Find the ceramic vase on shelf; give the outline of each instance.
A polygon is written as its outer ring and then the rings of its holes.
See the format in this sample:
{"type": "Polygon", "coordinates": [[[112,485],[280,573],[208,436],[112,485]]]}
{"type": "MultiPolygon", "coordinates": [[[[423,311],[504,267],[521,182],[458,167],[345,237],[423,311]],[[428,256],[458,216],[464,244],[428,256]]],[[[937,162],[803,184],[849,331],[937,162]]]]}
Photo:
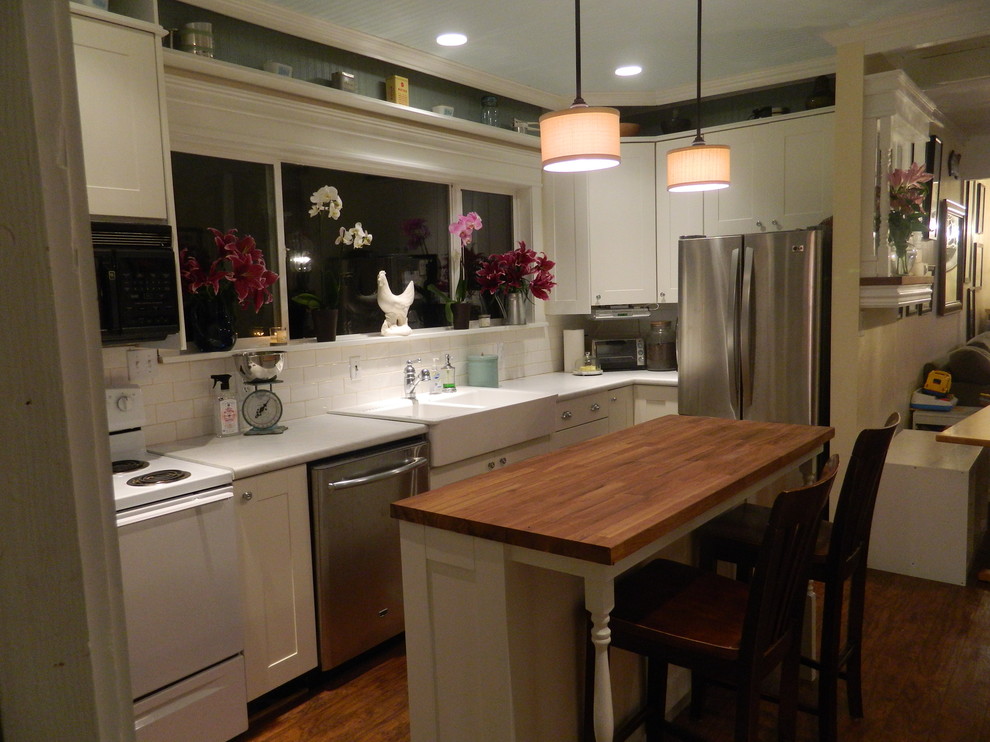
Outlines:
{"type": "Polygon", "coordinates": [[[451,306],[453,317],[453,329],[457,330],[469,328],[471,311],[471,304],[464,302],[454,302],[451,306]]]}
{"type": "Polygon", "coordinates": [[[185,307],[186,336],[201,352],[220,352],[232,349],[237,340],[231,308],[228,303],[216,297],[198,295],[188,296],[184,297],[185,307]]]}
{"type": "Polygon", "coordinates": [[[311,316],[316,339],[319,342],[325,342],[334,341],[336,337],[339,309],[315,309],[311,311],[311,316]]]}
{"type": "Polygon", "coordinates": [[[509,325],[522,325],[526,324],[526,315],[525,294],[518,292],[507,294],[504,300],[504,324],[509,325]]]}

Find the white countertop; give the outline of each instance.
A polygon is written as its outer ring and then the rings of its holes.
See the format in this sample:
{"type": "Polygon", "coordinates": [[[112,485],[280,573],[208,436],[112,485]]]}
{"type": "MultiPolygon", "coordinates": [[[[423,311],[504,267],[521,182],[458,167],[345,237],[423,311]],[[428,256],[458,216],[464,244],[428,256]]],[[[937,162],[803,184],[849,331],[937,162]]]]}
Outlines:
{"type": "MultiPolygon", "coordinates": [[[[151,451],[181,459],[230,469],[237,479],[350,452],[427,433],[428,427],[423,424],[331,414],[325,414],[306,418],[286,421],[287,430],[283,434],[248,436],[240,435],[223,438],[205,436],[150,446],[151,451]]],[[[585,394],[635,384],[677,386],[677,372],[652,372],[643,370],[607,372],[597,376],[578,376],[563,372],[544,374],[500,383],[503,388],[545,393],[566,400],[585,394]]]]}
{"type": "Polygon", "coordinates": [[[504,388],[555,393],[561,401],[585,394],[636,384],[667,386],[678,386],[678,371],[653,372],[644,370],[636,371],[610,371],[594,376],[579,376],[569,373],[559,372],[527,377],[515,380],[503,381],[499,385],[504,388]]]}
{"type": "Polygon", "coordinates": [[[427,426],[423,424],[326,414],[306,418],[286,421],[287,430],[281,434],[225,437],[205,436],[150,447],[153,452],[165,454],[181,459],[232,469],[237,479],[350,452],[427,433],[427,426]]]}

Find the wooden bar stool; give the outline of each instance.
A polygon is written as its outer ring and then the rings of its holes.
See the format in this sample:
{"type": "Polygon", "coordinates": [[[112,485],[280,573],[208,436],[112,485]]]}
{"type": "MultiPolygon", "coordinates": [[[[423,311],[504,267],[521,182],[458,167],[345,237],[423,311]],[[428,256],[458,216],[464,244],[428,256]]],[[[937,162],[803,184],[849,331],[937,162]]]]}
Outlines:
{"type": "MultiPolygon", "coordinates": [[[[678,728],[664,719],[668,664],[680,665],[700,674],[732,683],[736,689],[735,742],[754,742],[757,738],[761,680],[781,666],[781,701],[778,717],[780,740],[795,739],[802,614],[811,556],[837,465],[837,457],[833,455],[817,483],[780,494],[774,503],[751,583],[745,584],[684,564],[659,558],[615,584],[615,607],[610,617],[611,645],[648,657],[647,705],[614,733],[616,742],[624,740],[645,722],[649,741],[660,740],[665,729],[677,733],[678,728]]],[[[585,703],[585,730],[590,729],[591,703],[585,703]]],[[[593,662],[586,677],[586,685],[592,684],[593,662]]]]}
{"type": "MultiPolygon", "coordinates": [[[[837,737],[837,702],[839,677],[845,679],[850,717],[863,717],[861,669],[863,622],[867,560],[874,505],[887,451],[901,418],[894,412],[882,428],[862,430],[854,445],[838,500],[834,521],[822,523],[812,561],[811,577],[825,585],[819,662],[803,657],[802,663],[820,670],[817,708],[807,709],[819,715],[819,742],[834,742],[837,737]],[[841,642],[844,586],[848,579],[850,583],[845,645],[841,642]]],[[[737,564],[737,578],[746,580],[755,565],[764,531],[770,519],[770,508],[747,503],[705,524],[695,531],[699,546],[699,565],[714,573],[717,560],[737,564]]]]}

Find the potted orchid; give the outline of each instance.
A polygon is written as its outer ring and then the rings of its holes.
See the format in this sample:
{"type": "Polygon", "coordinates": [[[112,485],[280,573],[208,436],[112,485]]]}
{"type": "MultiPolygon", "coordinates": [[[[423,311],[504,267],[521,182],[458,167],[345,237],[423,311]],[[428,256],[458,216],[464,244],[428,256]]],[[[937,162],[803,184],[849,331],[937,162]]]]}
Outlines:
{"type": "Polygon", "coordinates": [[[476,274],[482,291],[494,296],[502,310],[506,324],[525,324],[525,301],[532,301],[534,297],[543,300],[549,299],[551,289],[556,285],[551,270],[556,264],[544,254],[529,249],[524,241],[519,241],[518,248],[505,253],[492,255],[484,259],[476,274]]]}
{"type": "MultiPolygon", "coordinates": [[[[335,339],[342,291],[343,277],[329,259],[322,263],[322,296],[312,293],[301,293],[291,297],[292,301],[309,309],[317,341],[331,341],[335,339]]],[[[310,198],[312,205],[308,212],[310,217],[321,217],[329,221],[339,219],[342,209],[342,200],[336,187],[324,185],[312,194],[310,198]]],[[[357,250],[371,244],[373,235],[365,230],[359,221],[350,230],[340,226],[338,237],[333,241],[335,246],[346,245],[357,250]]]]}
{"type": "Polygon", "coordinates": [[[271,287],[280,277],[267,268],[263,254],[251,235],[239,237],[235,228],[225,233],[210,227],[218,254],[206,268],[185,247],[180,252],[180,273],[184,290],[188,296],[184,301],[187,335],[201,351],[223,351],[232,348],[237,338],[233,325],[232,311],[235,306],[245,310],[252,308],[256,314],[264,305],[273,302],[271,287]]]}
{"type": "Polygon", "coordinates": [[[444,303],[445,318],[457,329],[468,329],[470,314],[470,304],[466,303],[468,278],[466,257],[470,252],[467,247],[472,241],[473,231],[482,229],[483,225],[482,219],[475,211],[460,216],[448,226],[450,233],[459,237],[460,247],[457,263],[459,269],[455,291],[451,294],[446,293],[436,286],[432,284],[427,288],[444,303]]]}
{"type": "Polygon", "coordinates": [[[925,229],[925,214],[923,204],[929,188],[927,184],[934,176],[924,171],[923,167],[914,162],[908,169],[895,169],[889,174],[888,179],[890,209],[888,213],[887,226],[888,241],[894,246],[894,273],[905,276],[908,272],[908,243],[913,232],[920,232],[925,229]]]}

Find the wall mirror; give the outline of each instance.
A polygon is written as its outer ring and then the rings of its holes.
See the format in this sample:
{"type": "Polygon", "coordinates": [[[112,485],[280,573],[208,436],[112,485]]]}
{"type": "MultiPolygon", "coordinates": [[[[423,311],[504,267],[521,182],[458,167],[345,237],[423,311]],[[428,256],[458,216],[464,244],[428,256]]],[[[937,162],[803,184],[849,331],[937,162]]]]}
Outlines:
{"type": "Polygon", "coordinates": [[[936,276],[937,312],[942,315],[962,310],[965,264],[965,251],[964,247],[966,211],[965,206],[944,198],[939,205],[939,226],[937,242],[937,272],[936,276]]]}

